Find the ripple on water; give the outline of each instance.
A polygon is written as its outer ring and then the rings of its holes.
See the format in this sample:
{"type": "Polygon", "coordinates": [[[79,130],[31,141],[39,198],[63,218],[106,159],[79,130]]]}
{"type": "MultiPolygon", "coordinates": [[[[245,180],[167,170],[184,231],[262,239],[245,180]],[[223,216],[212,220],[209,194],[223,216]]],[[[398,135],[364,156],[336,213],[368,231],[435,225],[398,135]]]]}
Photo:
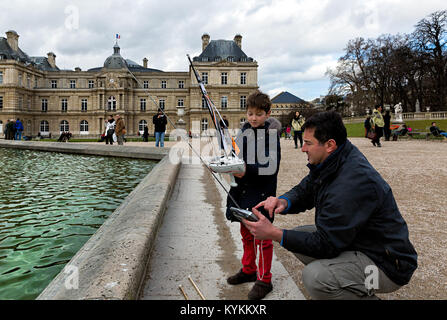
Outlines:
{"type": "Polygon", "coordinates": [[[156,164],[150,161],[74,155],[7,149],[0,148],[0,161],[3,165],[0,169],[0,299],[34,299],[63,268],[66,264],[125,198],[156,164]]]}

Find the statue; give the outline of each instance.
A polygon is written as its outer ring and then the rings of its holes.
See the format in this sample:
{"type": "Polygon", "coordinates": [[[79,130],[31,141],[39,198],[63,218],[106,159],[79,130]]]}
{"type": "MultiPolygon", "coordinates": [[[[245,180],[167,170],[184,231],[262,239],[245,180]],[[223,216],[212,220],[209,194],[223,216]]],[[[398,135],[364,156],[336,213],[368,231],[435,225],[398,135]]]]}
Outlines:
{"type": "Polygon", "coordinates": [[[398,122],[403,122],[402,115],[403,107],[402,109],[402,105],[403,104],[399,103],[394,106],[395,116],[395,121],[398,122]]]}
{"type": "Polygon", "coordinates": [[[420,113],[421,112],[419,99],[417,99],[416,102],[415,107],[415,111],[416,113],[420,113]]]}

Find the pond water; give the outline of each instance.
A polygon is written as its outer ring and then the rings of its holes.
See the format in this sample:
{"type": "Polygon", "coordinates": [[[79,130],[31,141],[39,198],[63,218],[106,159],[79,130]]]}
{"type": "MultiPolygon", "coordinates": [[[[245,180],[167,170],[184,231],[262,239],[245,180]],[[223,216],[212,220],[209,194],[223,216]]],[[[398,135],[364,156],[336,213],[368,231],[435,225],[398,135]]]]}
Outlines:
{"type": "Polygon", "coordinates": [[[0,148],[0,299],[35,299],[101,225],[157,163],[152,161],[77,155],[0,148]]]}

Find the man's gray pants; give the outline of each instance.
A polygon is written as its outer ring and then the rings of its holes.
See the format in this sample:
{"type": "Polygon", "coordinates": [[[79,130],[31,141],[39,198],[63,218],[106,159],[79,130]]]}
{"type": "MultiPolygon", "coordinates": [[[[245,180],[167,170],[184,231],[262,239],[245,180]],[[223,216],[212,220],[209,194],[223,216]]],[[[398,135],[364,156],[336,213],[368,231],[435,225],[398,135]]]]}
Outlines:
{"type": "MultiPolygon", "coordinates": [[[[347,251],[341,253],[338,257],[331,259],[317,259],[300,254],[295,253],[295,256],[306,265],[302,272],[302,280],[307,291],[314,300],[339,300],[378,299],[374,293],[389,293],[398,290],[400,286],[391,281],[375,264],[369,257],[359,251],[347,251]]],[[[317,227],[313,226],[303,226],[295,228],[296,231],[309,232],[315,232],[317,227]]]]}

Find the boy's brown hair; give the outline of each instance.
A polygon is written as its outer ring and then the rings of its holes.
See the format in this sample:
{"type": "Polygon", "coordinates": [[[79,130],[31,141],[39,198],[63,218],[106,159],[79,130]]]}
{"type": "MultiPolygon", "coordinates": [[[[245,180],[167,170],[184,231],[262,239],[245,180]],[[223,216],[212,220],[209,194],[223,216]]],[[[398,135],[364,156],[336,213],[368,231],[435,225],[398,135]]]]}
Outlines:
{"type": "Polygon", "coordinates": [[[258,90],[257,90],[249,96],[247,102],[247,109],[250,108],[254,108],[265,111],[266,113],[270,112],[272,104],[272,103],[268,95],[258,90]]]}

